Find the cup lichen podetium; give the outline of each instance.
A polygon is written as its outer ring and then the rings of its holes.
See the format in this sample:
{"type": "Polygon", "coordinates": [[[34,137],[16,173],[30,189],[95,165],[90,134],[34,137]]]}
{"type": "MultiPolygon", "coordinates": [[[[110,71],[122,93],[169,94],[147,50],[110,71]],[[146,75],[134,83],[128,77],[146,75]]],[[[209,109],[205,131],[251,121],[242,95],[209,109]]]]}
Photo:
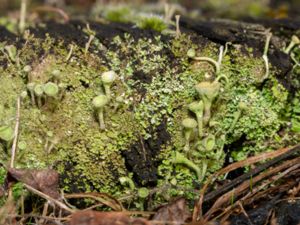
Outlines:
{"type": "Polygon", "coordinates": [[[200,102],[196,101],[189,104],[188,109],[196,115],[196,117],[198,125],[198,132],[199,138],[201,138],[203,134],[203,113],[204,105],[202,100],[198,101],[200,102]]]}
{"type": "Polygon", "coordinates": [[[111,93],[110,88],[112,84],[116,79],[117,76],[115,72],[113,71],[108,71],[103,73],[102,72],[101,78],[106,96],[109,98],[111,97],[111,93]]]}
{"type": "Polygon", "coordinates": [[[221,85],[217,80],[213,82],[209,82],[203,81],[205,82],[200,82],[199,84],[195,85],[195,88],[200,97],[202,98],[204,106],[204,110],[203,121],[204,125],[208,124],[209,121],[211,117],[211,107],[213,100],[218,96],[220,89],[221,85]]]}
{"type": "Polygon", "coordinates": [[[197,121],[191,118],[186,118],[182,121],[182,125],[184,129],[185,144],[184,149],[187,152],[189,152],[190,148],[190,139],[193,131],[197,126],[198,125],[197,121]]]}
{"type": "Polygon", "coordinates": [[[37,84],[36,86],[35,84],[34,91],[35,96],[36,94],[37,100],[37,105],[40,109],[42,105],[42,97],[44,92],[43,85],[39,84],[37,84]]]}
{"type": "Polygon", "coordinates": [[[99,125],[101,130],[105,130],[104,115],[104,106],[109,102],[109,98],[105,95],[104,94],[100,94],[94,98],[92,102],[93,106],[97,113],[99,125]]]}
{"type": "Polygon", "coordinates": [[[46,95],[49,97],[55,98],[57,95],[59,91],[58,85],[52,82],[49,82],[45,84],[43,88],[46,95]]]}

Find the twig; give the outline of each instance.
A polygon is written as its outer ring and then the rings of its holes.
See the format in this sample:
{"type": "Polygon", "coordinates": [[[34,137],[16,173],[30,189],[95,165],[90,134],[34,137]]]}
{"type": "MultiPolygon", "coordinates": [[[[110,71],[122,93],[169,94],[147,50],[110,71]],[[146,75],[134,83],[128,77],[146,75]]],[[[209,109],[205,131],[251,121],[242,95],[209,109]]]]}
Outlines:
{"type": "Polygon", "coordinates": [[[73,198],[91,198],[100,202],[105,205],[110,207],[116,211],[123,211],[124,208],[123,207],[121,203],[117,200],[107,194],[99,193],[80,193],[78,194],[65,194],[64,197],[68,199],[73,198]],[[106,198],[108,199],[105,199],[106,198]]]}
{"type": "MultiPolygon", "coordinates": [[[[243,203],[248,205],[253,203],[255,198],[257,199],[259,199],[255,197],[258,195],[263,196],[268,196],[268,190],[272,189],[273,192],[273,190],[275,191],[276,190],[275,194],[278,196],[272,199],[274,205],[278,203],[281,200],[275,200],[279,198],[280,198],[281,194],[279,193],[278,195],[278,189],[283,186],[276,187],[272,187],[267,189],[267,190],[260,192],[258,191],[264,190],[266,186],[271,184],[273,182],[283,177],[289,173],[296,168],[297,169],[298,168],[300,164],[296,164],[298,165],[293,166],[293,168],[289,168],[281,174],[277,175],[275,175],[268,180],[267,182],[263,183],[259,186],[256,189],[257,194],[248,194],[246,195],[238,201],[244,202],[243,203]]],[[[224,222],[232,213],[231,213],[233,209],[237,206],[237,203],[235,203],[235,204],[224,209],[222,213],[213,219],[214,220],[221,218],[220,223],[223,224],[224,222]]],[[[296,174],[299,174],[299,170],[298,169],[296,174]]],[[[286,184],[283,185],[286,186],[286,184]]]]}
{"type": "MultiPolygon", "coordinates": [[[[44,205],[43,209],[42,216],[45,217],[47,216],[48,210],[49,202],[46,202],[44,205]]],[[[44,217],[43,219],[42,217],[39,221],[40,224],[43,224],[45,221],[44,217]]]]}
{"type": "MultiPolygon", "coordinates": [[[[278,175],[276,175],[270,178],[269,181],[264,183],[260,186],[256,188],[240,199],[242,202],[249,198],[253,197],[254,195],[271,183],[277,180],[282,178],[285,175],[291,171],[300,167],[300,158],[295,158],[297,159],[290,160],[277,167],[274,168],[258,176],[253,179],[253,184],[257,183],[265,178],[266,178],[272,175],[272,174],[276,174],[283,170],[283,169],[288,168],[287,170],[282,173],[278,175]],[[294,165],[291,167],[289,166],[294,165]]],[[[210,216],[215,212],[230,199],[232,191],[230,191],[218,198],[208,212],[204,216],[206,220],[209,220],[210,216]]],[[[248,189],[249,185],[249,180],[244,182],[236,188],[234,190],[235,196],[237,197],[243,193],[244,191],[248,189]]],[[[229,210],[237,205],[237,203],[234,203],[234,204],[230,206],[226,209],[224,210],[229,210]]]]}
{"type": "MultiPolygon", "coordinates": [[[[251,171],[241,176],[240,176],[233,180],[229,183],[223,186],[216,191],[208,194],[207,196],[206,194],[204,201],[206,202],[211,200],[217,196],[226,192],[235,186],[250,178],[252,175],[252,177],[256,175],[264,170],[277,163],[284,159],[285,159],[294,154],[298,152],[300,152],[300,145],[298,145],[294,147],[285,152],[272,160],[269,161],[257,167],[251,171]]],[[[261,159],[257,161],[265,160],[268,158],[262,157],[258,157],[261,159]]],[[[247,164],[242,165],[247,167],[247,164]]],[[[229,172],[232,170],[228,171],[229,172]]]]}
{"type": "Polygon", "coordinates": [[[27,184],[24,184],[24,185],[28,190],[41,197],[49,201],[49,202],[53,202],[56,205],[60,207],[60,208],[65,210],[71,213],[73,213],[77,210],[71,209],[68,207],[63,203],[53,198],[48,195],[45,195],[47,194],[41,192],[38,190],[27,184]]]}
{"type": "Polygon", "coordinates": [[[20,218],[28,218],[32,217],[41,218],[49,221],[58,220],[65,221],[69,221],[70,219],[70,217],[60,217],[62,218],[56,217],[44,216],[32,214],[26,214],[22,215],[16,214],[9,214],[7,215],[8,217],[17,218],[15,217],[20,218]]]}
{"type": "Polygon", "coordinates": [[[238,200],[238,204],[241,209],[242,212],[248,220],[249,224],[252,225],[253,225],[253,224],[250,218],[249,217],[249,216],[245,210],[240,200],[239,202],[238,200]]]}
{"type": "Polygon", "coordinates": [[[22,98],[18,97],[17,102],[17,107],[16,118],[16,122],[14,132],[14,138],[12,147],[11,152],[11,158],[10,167],[13,168],[14,166],[14,162],[16,154],[17,147],[18,141],[18,135],[20,119],[20,111],[21,99],[22,98]]]}
{"type": "MultiPolygon", "coordinates": [[[[269,181],[264,183],[258,187],[252,192],[254,193],[249,193],[241,199],[243,200],[247,198],[251,198],[255,196],[255,194],[262,190],[267,186],[271,184],[272,182],[277,181],[285,176],[289,173],[296,169],[298,169],[300,166],[300,160],[299,162],[295,164],[279,174],[274,176],[269,179],[269,181]]],[[[290,162],[289,164],[291,164],[290,162]]]]}
{"type": "MultiPolygon", "coordinates": [[[[272,165],[276,163],[281,160],[283,159],[281,158],[276,158],[274,157],[282,157],[286,158],[300,150],[300,145],[298,145],[291,148],[283,148],[276,151],[272,152],[263,153],[257,156],[254,156],[242,161],[231,164],[212,175],[208,180],[200,191],[200,196],[198,201],[195,205],[193,213],[193,221],[196,221],[199,216],[200,220],[202,216],[202,205],[204,201],[209,201],[219,195],[224,193],[232,188],[235,184],[233,185],[229,184],[229,188],[225,185],[218,190],[214,192],[208,194],[204,200],[204,195],[208,187],[211,183],[215,181],[215,179],[222,175],[230,172],[238,168],[248,166],[260,161],[267,160],[265,159],[275,158],[272,162],[268,164],[272,165]],[[221,189],[223,188],[227,190],[225,190],[221,189]]],[[[249,174],[250,177],[254,175],[249,174]]],[[[262,170],[264,169],[263,167],[262,170]]]]}
{"type": "MultiPolygon", "coordinates": [[[[295,180],[288,182],[283,184],[279,186],[271,186],[267,189],[259,192],[260,193],[250,193],[254,195],[252,195],[246,199],[244,200],[244,204],[248,204],[247,205],[251,204],[256,201],[262,197],[264,197],[273,192],[276,194],[278,193],[278,190],[280,190],[280,192],[286,192],[292,187],[299,183],[299,181],[295,180]]],[[[299,172],[299,169],[291,172],[290,175],[293,176],[294,174],[299,172]]],[[[289,176],[286,176],[285,179],[289,178],[289,176]]],[[[255,192],[258,189],[254,189],[255,192]]],[[[272,180],[272,178],[271,178],[268,180],[272,180]]]]}

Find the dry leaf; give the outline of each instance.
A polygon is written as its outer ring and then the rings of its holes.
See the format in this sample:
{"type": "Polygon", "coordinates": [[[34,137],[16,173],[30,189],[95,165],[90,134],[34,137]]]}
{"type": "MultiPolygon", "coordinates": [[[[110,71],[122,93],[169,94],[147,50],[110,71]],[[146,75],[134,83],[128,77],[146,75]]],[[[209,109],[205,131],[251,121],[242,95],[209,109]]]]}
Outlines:
{"type": "Polygon", "coordinates": [[[19,169],[9,168],[8,171],[7,180],[11,181],[7,183],[9,187],[10,185],[12,178],[18,181],[28,185],[34,188],[55,199],[57,199],[60,197],[58,189],[59,175],[55,170],[49,169],[40,170],[30,169],[19,169]]]}
{"type": "Polygon", "coordinates": [[[128,217],[125,213],[119,212],[108,212],[86,211],[80,211],[73,214],[70,223],[70,225],[130,225],[150,225],[152,224],[148,221],[144,219],[140,218],[132,218],[128,217]]]}
{"type": "Polygon", "coordinates": [[[154,224],[156,225],[155,221],[159,221],[160,222],[156,224],[163,224],[171,223],[175,225],[177,224],[181,224],[185,223],[187,219],[191,218],[191,214],[186,204],[186,202],[184,198],[180,198],[168,204],[169,205],[164,206],[158,210],[152,219],[154,224]]]}

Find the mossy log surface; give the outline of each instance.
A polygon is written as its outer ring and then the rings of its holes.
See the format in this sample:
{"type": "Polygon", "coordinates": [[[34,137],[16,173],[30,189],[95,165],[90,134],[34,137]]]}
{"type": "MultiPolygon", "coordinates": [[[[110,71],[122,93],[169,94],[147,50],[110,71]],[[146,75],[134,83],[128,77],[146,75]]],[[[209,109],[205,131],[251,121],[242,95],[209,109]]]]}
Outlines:
{"type": "MultiPolygon", "coordinates": [[[[20,117],[19,146],[17,152],[16,165],[21,168],[55,168],[61,175],[61,188],[68,192],[97,191],[110,193],[116,196],[122,196],[129,188],[120,184],[119,177],[129,177],[136,187],[161,187],[167,184],[174,185],[166,193],[162,193],[158,199],[166,199],[170,196],[185,194],[192,198],[194,192],[185,191],[196,189],[208,175],[234,160],[240,160],[259,152],[270,151],[297,143],[300,139],[299,133],[291,131],[291,114],[285,113],[298,92],[300,80],[300,71],[294,68],[292,58],[282,50],[289,44],[291,36],[300,34],[300,24],[289,21],[263,21],[248,23],[218,20],[214,21],[192,21],[183,18],[180,25],[182,34],[177,37],[132,27],[132,25],[115,23],[105,24],[89,21],[89,30],[84,22],[72,21],[67,24],[51,22],[32,28],[21,37],[9,32],[0,26],[0,125],[14,128],[17,99],[24,90],[28,96],[22,99],[20,117]],[[182,121],[186,118],[198,119],[188,108],[190,103],[201,100],[194,86],[202,82],[214,83],[218,76],[227,77],[218,81],[220,86],[217,94],[211,103],[211,113],[208,123],[203,125],[203,136],[199,137],[197,128],[193,129],[189,137],[189,151],[183,151],[186,143],[182,121]],[[97,95],[105,93],[101,79],[101,73],[111,70],[115,71],[118,77],[111,86],[111,98],[104,108],[105,130],[101,130],[92,101],[97,95]],[[59,85],[59,93],[54,97],[33,95],[34,103],[27,88],[28,83],[44,85],[49,82],[59,85]],[[218,62],[221,45],[227,50],[222,56],[220,72],[216,75],[214,66],[206,61],[198,61],[188,57],[187,52],[191,49],[195,51],[196,57],[208,57],[218,62]],[[267,28],[271,28],[272,36],[267,54],[270,70],[266,77],[266,66],[263,57],[267,28]],[[189,163],[176,162],[177,152],[184,156],[189,163]],[[14,45],[16,52],[10,55],[7,47],[14,45]],[[32,70],[28,72],[23,69],[29,65],[32,70]],[[59,71],[59,77],[54,76],[55,71],[59,71]]],[[[10,159],[10,153],[7,143],[1,141],[1,159],[4,163],[10,159]]],[[[297,52],[298,61],[300,56],[297,52]]]]}

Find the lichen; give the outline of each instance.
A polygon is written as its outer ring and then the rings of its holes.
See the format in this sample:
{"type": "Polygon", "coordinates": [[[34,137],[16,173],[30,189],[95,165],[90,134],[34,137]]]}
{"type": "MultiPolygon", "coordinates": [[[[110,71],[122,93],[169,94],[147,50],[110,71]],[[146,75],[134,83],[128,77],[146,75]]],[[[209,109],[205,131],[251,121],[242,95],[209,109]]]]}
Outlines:
{"type": "MultiPolygon", "coordinates": [[[[170,184],[174,187],[157,195],[158,202],[174,195],[185,194],[192,199],[193,192],[187,191],[198,187],[207,176],[222,167],[225,161],[225,147],[232,160],[239,160],[256,153],[275,149],[292,143],[281,137],[280,129],[286,128],[291,121],[291,115],[297,116],[295,110],[289,114],[284,111],[289,99],[288,91],[275,77],[276,68],[271,68],[268,80],[262,80],[265,71],[263,59],[253,56],[250,50],[245,54],[233,45],[229,49],[230,53],[223,57],[220,74],[216,74],[214,68],[210,63],[193,61],[186,53],[193,48],[198,56],[218,59],[219,46],[200,37],[184,34],[176,38],[160,36],[137,38],[129,34],[113,37],[109,45],[104,48],[100,40],[95,36],[88,51],[81,45],[76,44],[71,55],[69,47],[62,41],[48,35],[45,40],[29,35],[26,44],[17,45],[19,64],[0,54],[0,61],[5,63],[6,67],[0,69],[0,123],[13,127],[15,122],[16,106],[16,99],[26,88],[28,81],[43,84],[50,82],[61,84],[58,98],[41,98],[42,103],[39,108],[31,102],[29,96],[22,100],[19,140],[23,147],[19,148],[17,159],[18,166],[33,168],[41,168],[53,166],[61,175],[62,188],[68,192],[90,191],[94,190],[122,196],[127,190],[119,182],[119,177],[131,177],[137,186],[160,187],[170,184]],[[220,80],[218,94],[211,100],[211,114],[200,132],[195,127],[189,136],[190,148],[188,152],[183,151],[185,143],[182,124],[182,120],[187,117],[196,119],[194,114],[189,109],[189,103],[202,100],[194,87],[201,82],[213,82],[220,75],[227,76],[228,82],[220,80]],[[105,105],[104,114],[106,126],[105,130],[100,130],[92,101],[97,96],[105,93],[101,79],[101,73],[111,70],[118,76],[110,88],[110,101],[105,105]],[[181,164],[173,163],[177,152],[201,169],[195,171],[181,164]],[[148,160],[150,167],[144,166],[142,171],[129,165],[129,160],[142,159],[134,164],[141,164],[148,160]],[[236,117],[241,102],[245,103],[246,109],[236,117]],[[31,65],[32,71],[25,73],[23,69],[27,65],[31,65]],[[231,146],[239,140],[243,141],[238,148],[231,146]],[[59,78],[53,77],[53,71],[60,71],[59,78]],[[186,189],[178,190],[177,185],[186,189]]],[[[1,143],[1,161],[9,160],[9,154],[1,143]]],[[[290,130],[286,129],[285,135],[291,138],[290,130]]]]}

